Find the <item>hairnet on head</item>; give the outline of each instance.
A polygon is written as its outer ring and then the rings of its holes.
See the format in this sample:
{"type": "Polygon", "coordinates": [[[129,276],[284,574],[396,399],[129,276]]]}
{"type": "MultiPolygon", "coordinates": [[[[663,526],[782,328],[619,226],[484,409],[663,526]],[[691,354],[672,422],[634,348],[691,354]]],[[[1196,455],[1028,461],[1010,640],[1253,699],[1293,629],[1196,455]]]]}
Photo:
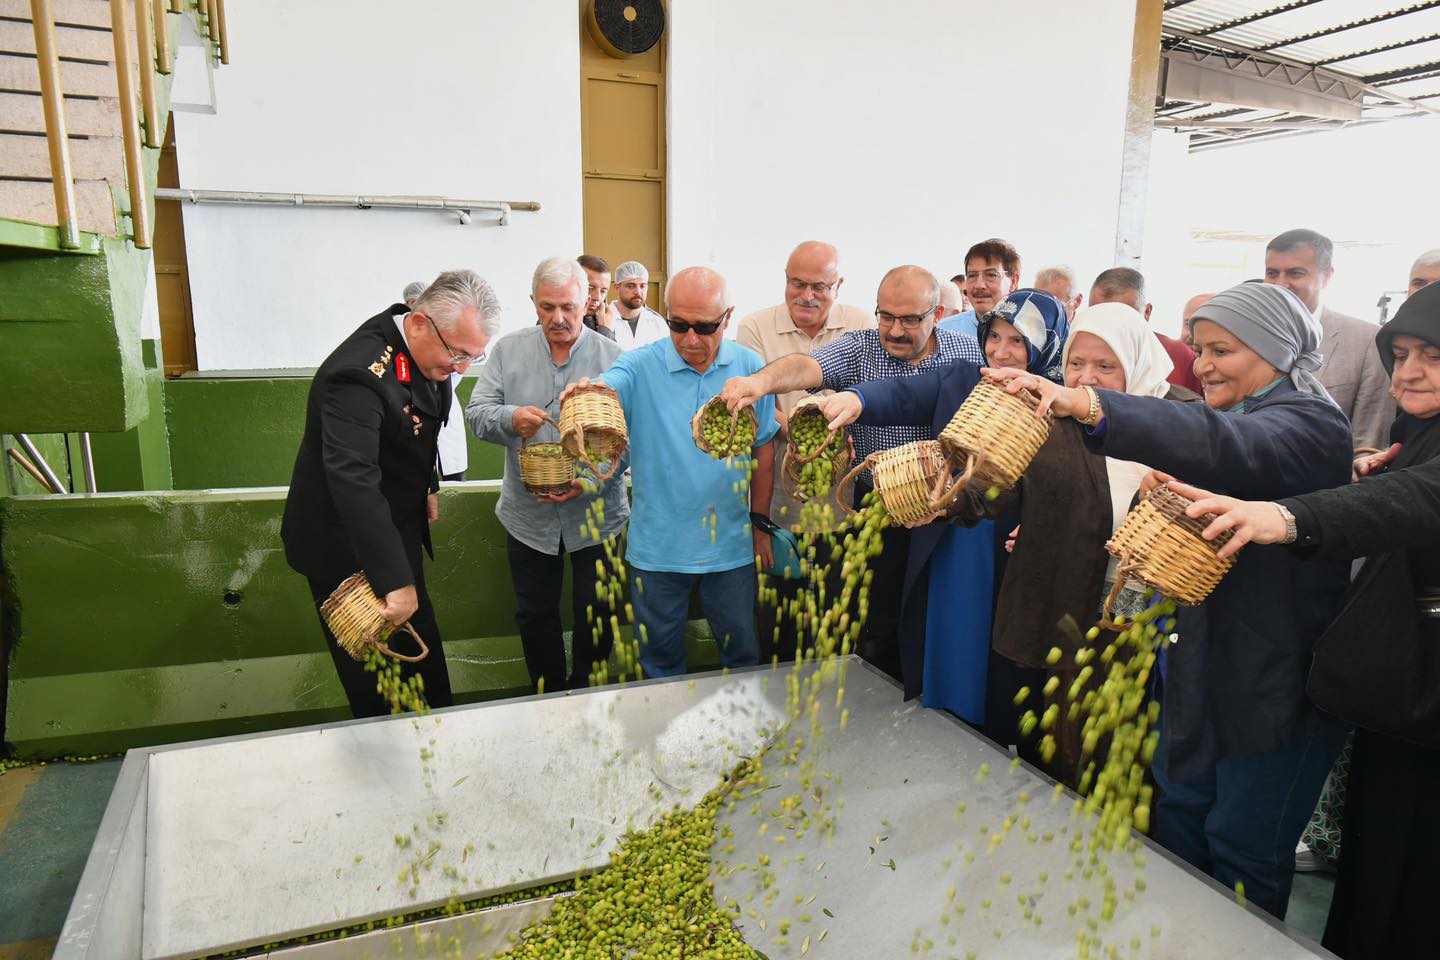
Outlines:
{"type": "Polygon", "coordinates": [[[612,281],[616,286],[628,280],[638,280],[648,283],[648,270],[641,262],[631,260],[620,264],[615,270],[612,281]]]}

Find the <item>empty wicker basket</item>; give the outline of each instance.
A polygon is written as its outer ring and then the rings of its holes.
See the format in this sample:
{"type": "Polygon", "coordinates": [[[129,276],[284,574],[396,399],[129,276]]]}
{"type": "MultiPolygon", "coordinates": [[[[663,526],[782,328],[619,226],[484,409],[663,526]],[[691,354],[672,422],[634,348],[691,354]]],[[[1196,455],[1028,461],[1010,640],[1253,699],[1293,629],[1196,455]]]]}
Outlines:
{"type": "Polygon", "coordinates": [[[372,648],[397,660],[408,662],[418,662],[428,656],[428,646],[409,622],[398,628],[381,615],[382,602],[375,593],[363,572],[357,572],[343,581],[321,605],[320,613],[341,647],[355,660],[364,661],[372,648]],[[421,653],[415,656],[401,654],[389,649],[387,642],[397,629],[408,631],[419,646],[421,653]]]}
{"type": "MultiPolygon", "coordinates": [[[[1184,512],[1191,502],[1163,486],[1151,490],[1126,517],[1106,545],[1107,551],[1120,560],[1118,588],[1127,576],[1138,580],[1178,603],[1193,605],[1203,602],[1232,566],[1233,558],[1220,559],[1216,552],[1233,536],[1232,531],[1227,531],[1212,541],[1205,540],[1201,533],[1215,517],[1208,514],[1198,519],[1189,518],[1184,512]]],[[[1105,616],[1109,620],[1109,604],[1107,600],[1105,616]]]]}
{"type": "MultiPolygon", "coordinates": [[[[717,395],[701,406],[691,420],[692,437],[697,447],[703,452],[718,459],[724,459],[723,455],[717,456],[714,447],[704,435],[703,422],[707,412],[718,405],[722,409],[726,407],[725,401],[717,395]]],[[[751,435],[758,437],[758,417],[752,407],[745,407],[733,414],[726,412],[726,416],[731,423],[730,435],[732,440],[743,418],[753,427],[751,435]]]]}
{"type": "Polygon", "coordinates": [[[605,384],[593,383],[574,390],[562,404],[559,426],[562,446],[575,459],[582,462],[601,480],[607,480],[619,469],[619,461],[628,444],[628,433],[622,407],[616,392],[605,384]],[[603,461],[609,467],[602,473],[596,466],[603,461]]]}
{"type": "MultiPolygon", "coordinates": [[[[853,455],[846,428],[840,427],[829,431],[823,444],[808,456],[799,455],[792,441],[797,423],[809,418],[818,419],[823,426],[829,423],[821,408],[821,398],[807,397],[798,402],[789,416],[791,443],[786,445],[781,472],[782,482],[789,494],[802,502],[810,498],[812,492],[802,488],[801,468],[814,461],[823,459],[830,467],[830,484],[831,490],[849,468],[853,455]]],[[[826,490],[818,493],[821,497],[830,491],[826,490]]]]}
{"type": "Polygon", "coordinates": [[[844,491],[863,470],[870,469],[875,491],[893,523],[908,527],[921,526],[940,515],[931,505],[932,490],[948,466],[938,441],[913,441],[897,447],[872,453],[846,475],[835,488],[835,500],[844,511],[850,509],[843,499],[844,491]]]}
{"type": "Polygon", "coordinates": [[[946,455],[960,468],[973,469],[973,482],[1008,489],[1015,485],[1049,435],[1054,420],[1049,414],[1043,421],[1034,415],[1040,401],[1036,395],[1025,389],[1011,395],[1001,385],[983,379],[973,390],[937,438],[946,455]]]}
{"type": "Polygon", "coordinates": [[[527,444],[523,439],[518,454],[522,481],[527,491],[537,495],[558,495],[568,492],[575,475],[576,459],[568,453],[560,443],[550,443],[527,444]]]}

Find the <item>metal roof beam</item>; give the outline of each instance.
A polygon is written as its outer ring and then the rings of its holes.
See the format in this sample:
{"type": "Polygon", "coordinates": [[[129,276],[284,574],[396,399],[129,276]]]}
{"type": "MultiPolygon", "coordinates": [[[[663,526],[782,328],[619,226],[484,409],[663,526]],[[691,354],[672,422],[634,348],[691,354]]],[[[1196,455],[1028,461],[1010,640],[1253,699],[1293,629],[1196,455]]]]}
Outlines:
{"type": "Polygon", "coordinates": [[[1259,11],[1210,26],[1198,31],[1199,35],[1206,36],[1221,32],[1314,4],[1323,0],[1291,0],[1291,2],[1275,7],[1259,11]]]}
{"type": "MultiPolygon", "coordinates": [[[[1252,49],[1213,38],[1176,30],[1166,30],[1166,34],[1171,37],[1234,52],[1266,62],[1282,64],[1300,68],[1314,74],[1317,79],[1355,86],[1377,98],[1396,104],[1440,116],[1440,108],[1412,101],[1404,97],[1389,93],[1374,84],[1370,78],[1357,78],[1315,66],[1293,58],[1271,52],[1261,53],[1252,49]]],[[[1415,73],[1437,68],[1440,64],[1434,64],[1424,67],[1412,68],[1415,73]]],[[[1173,48],[1166,53],[1176,52],[1173,48]]]]}
{"type": "MultiPolygon", "coordinates": [[[[1255,47],[1257,51],[1263,52],[1310,41],[1393,19],[1397,17],[1435,7],[1440,6],[1440,0],[1427,0],[1429,1],[1390,11],[1359,20],[1352,21],[1306,34],[1291,37],[1255,47]]],[[[1318,61],[1321,63],[1334,61],[1318,61]]]]}
{"type": "MultiPolygon", "coordinates": [[[[1369,75],[1362,78],[1363,82],[1369,84],[1377,82],[1390,81],[1410,78],[1416,75],[1430,72],[1440,68],[1440,61],[1432,61],[1432,62],[1369,75]]],[[[1393,95],[1385,94],[1387,99],[1393,99],[1393,95]]]]}
{"type": "Polygon", "coordinates": [[[1324,66],[1416,45],[1430,42],[1440,38],[1440,34],[1432,34],[1418,37],[1404,39],[1393,43],[1343,55],[1326,58],[1314,61],[1317,66],[1324,66]]]}

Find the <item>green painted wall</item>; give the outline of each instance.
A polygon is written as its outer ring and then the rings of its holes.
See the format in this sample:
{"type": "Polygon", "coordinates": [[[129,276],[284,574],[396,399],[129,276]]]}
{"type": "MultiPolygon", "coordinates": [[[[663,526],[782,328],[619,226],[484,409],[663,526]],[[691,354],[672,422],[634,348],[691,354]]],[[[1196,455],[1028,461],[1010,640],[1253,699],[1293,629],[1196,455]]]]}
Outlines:
{"type": "Polygon", "coordinates": [[[140,313],[149,254],[117,239],[106,239],[99,256],[50,254],[32,251],[0,251],[0,355],[9,361],[0,385],[0,431],[35,434],[88,430],[128,431],[148,413],[139,335],[140,313]]]}
{"type": "MultiPolygon", "coordinates": [[[[174,488],[191,490],[288,484],[303,430],[306,400],[311,383],[309,372],[259,371],[192,375],[165,382],[164,394],[174,488]]],[[[467,479],[498,479],[503,473],[503,448],[468,437],[469,466],[467,479]]],[[[474,385],[473,377],[462,379],[457,396],[467,402],[474,385]]]]}
{"type": "MultiPolygon", "coordinates": [[[[286,566],[278,536],[285,489],[0,499],[0,572],[5,580],[3,641],[9,670],[3,737],[21,757],[83,754],[349,717],[304,580],[286,566]]],[[[514,627],[514,599],[505,558],[504,533],[494,516],[497,482],[451,486],[441,492],[442,519],[433,528],[437,560],[426,571],[458,700],[467,701],[526,693],[528,681],[514,627]]],[[[697,640],[690,657],[696,668],[716,665],[713,644],[697,640]]]]}
{"type": "Polygon", "coordinates": [[[96,432],[91,435],[97,485],[100,492],[163,490],[172,489],[170,454],[164,402],[165,381],[157,353],[158,341],[148,340],[143,342],[145,381],[150,413],[135,427],[122,433],[110,432],[96,432]]]}

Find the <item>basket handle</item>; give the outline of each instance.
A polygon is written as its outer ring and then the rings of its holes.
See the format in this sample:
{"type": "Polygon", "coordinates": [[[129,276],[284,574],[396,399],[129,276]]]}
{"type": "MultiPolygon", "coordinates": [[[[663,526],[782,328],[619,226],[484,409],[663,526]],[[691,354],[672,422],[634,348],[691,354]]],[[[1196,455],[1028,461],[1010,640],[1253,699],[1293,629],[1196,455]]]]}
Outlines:
{"type": "MultiPolygon", "coordinates": [[[[833,439],[841,433],[843,429],[842,426],[829,430],[822,444],[809,456],[801,456],[797,455],[796,459],[798,464],[803,465],[807,464],[817,459],[826,451],[833,439]]],[[[787,450],[791,448],[787,445],[787,450]]]]}
{"type": "Polygon", "coordinates": [[[1117,566],[1116,580],[1105,600],[1102,607],[1102,616],[1098,625],[1103,629],[1110,631],[1119,631],[1125,628],[1121,625],[1114,623],[1111,614],[1113,605],[1118,598],[1128,578],[1129,573],[1138,567],[1140,563],[1131,561],[1131,551],[1127,550],[1121,558],[1117,566]]]}
{"type": "Polygon", "coordinates": [[[852,484],[859,474],[870,467],[875,456],[873,452],[848,472],[835,487],[834,496],[837,505],[847,517],[855,512],[853,508],[844,502],[842,495],[846,486],[852,484]]]}
{"type": "Polygon", "coordinates": [[[397,661],[413,663],[423,660],[428,656],[429,650],[423,639],[408,620],[398,628],[405,630],[415,639],[421,650],[420,654],[416,656],[403,655],[392,650],[384,641],[376,640],[373,645],[381,652],[397,661]]]}
{"type": "MultiPolygon", "coordinates": [[[[554,418],[549,415],[549,413],[542,410],[543,418],[544,422],[548,422],[558,430],[558,424],[554,418]]],[[[525,451],[528,445],[529,438],[523,437],[520,438],[520,452],[525,451]]]]}
{"type": "Polygon", "coordinates": [[[936,483],[931,492],[931,509],[939,514],[944,514],[966,488],[985,459],[985,452],[982,448],[978,453],[967,453],[967,464],[960,476],[954,479],[950,486],[942,491],[948,478],[948,470],[942,470],[937,477],[936,483]]]}

